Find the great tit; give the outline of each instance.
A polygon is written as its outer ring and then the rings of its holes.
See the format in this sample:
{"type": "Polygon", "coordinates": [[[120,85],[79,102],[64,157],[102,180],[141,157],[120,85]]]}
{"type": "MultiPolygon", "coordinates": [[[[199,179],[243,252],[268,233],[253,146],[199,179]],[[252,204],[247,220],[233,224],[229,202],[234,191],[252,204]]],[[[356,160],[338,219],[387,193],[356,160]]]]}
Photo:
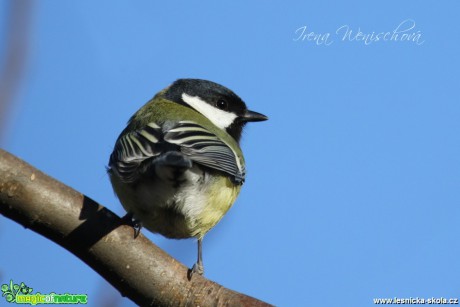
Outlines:
{"type": "Polygon", "coordinates": [[[242,99],[226,87],[210,81],[198,79],[179,79],[157,94],[133,115],[117,140],[109,161],[108,172],[114,190],[127,213],[127,217],[135,228],[135,237],[142,227],[169,238],[181,239],[195,237],[198,241],[198,258],[190,272],[203,274],[204,270],[202,259],[202,243],[204,235],[219,222],[235,201],[245,180],[245,162],[239,143],[244,125],[248,122],[264,121],[268,119],[265,115],[248,110],[242,99]]]}

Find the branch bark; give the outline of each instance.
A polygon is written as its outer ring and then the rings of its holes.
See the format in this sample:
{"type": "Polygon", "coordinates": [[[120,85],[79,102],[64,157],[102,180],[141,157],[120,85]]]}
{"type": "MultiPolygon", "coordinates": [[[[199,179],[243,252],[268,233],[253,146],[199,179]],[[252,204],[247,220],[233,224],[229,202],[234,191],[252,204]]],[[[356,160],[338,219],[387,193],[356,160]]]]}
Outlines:
{"type": "Polygon", "coordinates": [[[132,227],[125,225],[123,220],[88,197],[59,182],[5,151],[0,149],[0,213],[5,216],[57,243],[71,252],[95,270],[125,296],[142,306],[271,306],[266,303],[223,287],[196,274],[189,281],[187,277],[188,269],[163,251],[141,234],[134,240],[132,227]]]}

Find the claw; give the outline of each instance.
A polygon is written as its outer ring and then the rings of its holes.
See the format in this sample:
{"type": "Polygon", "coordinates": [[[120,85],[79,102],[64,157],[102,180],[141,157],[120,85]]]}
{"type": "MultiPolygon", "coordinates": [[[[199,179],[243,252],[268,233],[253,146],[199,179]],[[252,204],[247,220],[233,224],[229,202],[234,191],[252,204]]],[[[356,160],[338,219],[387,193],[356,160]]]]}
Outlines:
{"type": "Polygon", "coordinates": [[[139,235],[142,228],[142,224],[140,220],[133,219],[134,236],[134,238],[137,238],[139,235]]]}
{"type": "Polygon", "coordinates": [[[142,228],[142,224],[141,221],[135,218],[134,217],[133,213],[129,212],[124,216],[121,218],[129,225],[133,227],[134,231],[134,238],[137,238],[139,235],[142,228]]]}

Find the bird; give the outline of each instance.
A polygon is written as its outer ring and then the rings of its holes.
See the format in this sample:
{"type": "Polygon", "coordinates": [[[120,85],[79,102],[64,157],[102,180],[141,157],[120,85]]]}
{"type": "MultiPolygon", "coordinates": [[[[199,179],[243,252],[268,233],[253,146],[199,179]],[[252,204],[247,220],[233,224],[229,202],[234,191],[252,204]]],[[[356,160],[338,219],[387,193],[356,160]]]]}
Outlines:
{"type": "Polygon", "coordinates": [[[244,157],[240,147],[241,134],[246,123],[264,121],[269,118],[261,113],[248,110],[244,101],[231,90],[217,83],[201,79],[179,79],[159,92],[133,115],[117,139],[109,159],[107,170],[114,191],[127,213],[124,218],[134,229],[134,238],[138,235],[142,227],[171,239],[196,238],[198,243],[197,261],[189,271],[191,277],[195,272],[203,276],[202,243],[206,233],[216,225],[233,205],[245,180],[246,171],[244,157]]]}

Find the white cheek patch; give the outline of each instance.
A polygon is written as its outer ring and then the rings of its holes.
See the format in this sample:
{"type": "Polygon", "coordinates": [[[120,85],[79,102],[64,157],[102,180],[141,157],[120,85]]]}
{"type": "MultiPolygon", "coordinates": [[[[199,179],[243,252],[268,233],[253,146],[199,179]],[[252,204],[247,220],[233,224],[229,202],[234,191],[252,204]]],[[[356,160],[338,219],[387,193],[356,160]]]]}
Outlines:
{"type": "Polygon", "coordinates": [[[183,92],[182,96],[182,100],[194,109],[206,117],[217,126],[222,129],[225,129],[231,125],[237,117],[237,115],[233,113],[224,111],[217,108],[211,105],[204,101],[198,96],[191,96],[183,92]]]}

